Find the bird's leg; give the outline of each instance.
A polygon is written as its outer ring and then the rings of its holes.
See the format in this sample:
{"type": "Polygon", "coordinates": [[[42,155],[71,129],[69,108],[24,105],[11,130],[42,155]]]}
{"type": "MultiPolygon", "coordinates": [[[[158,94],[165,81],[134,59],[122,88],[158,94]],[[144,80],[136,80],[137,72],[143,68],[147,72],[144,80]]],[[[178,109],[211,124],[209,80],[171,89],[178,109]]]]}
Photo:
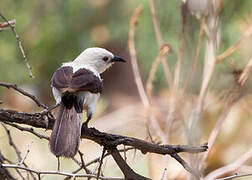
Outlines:
{"type": "Polygon", "coordinates": [[[58,164],[58,168],[57,169],[59,173],[60,170],[60,161],[59,156],[57,156],[58,164]]]}
{"type": "Polygon", "coordinates": [[[46,115],[47,114],[51,111],[56,108],[60,105],[60,103],[56,103],[55,105],[50,106],[46,109],[44,109],[41,113],[42,115],[46,115]]]}

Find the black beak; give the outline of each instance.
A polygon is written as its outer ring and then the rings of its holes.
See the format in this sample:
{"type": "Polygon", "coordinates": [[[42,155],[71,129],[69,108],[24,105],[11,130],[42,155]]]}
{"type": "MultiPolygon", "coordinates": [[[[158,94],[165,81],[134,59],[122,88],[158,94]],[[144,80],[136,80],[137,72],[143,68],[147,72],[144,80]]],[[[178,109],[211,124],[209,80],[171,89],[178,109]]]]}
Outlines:
{"type": "Polygon", "coordinates": [[[118,56],[114,56],[111,60],[111,62],[126,62],[124,59],[118,56]]]}

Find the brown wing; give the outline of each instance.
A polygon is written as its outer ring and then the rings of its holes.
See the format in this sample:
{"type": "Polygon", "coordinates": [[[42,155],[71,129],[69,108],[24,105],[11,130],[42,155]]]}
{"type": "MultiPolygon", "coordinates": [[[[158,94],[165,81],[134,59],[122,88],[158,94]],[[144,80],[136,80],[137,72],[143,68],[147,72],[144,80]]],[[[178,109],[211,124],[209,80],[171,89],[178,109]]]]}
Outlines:
{"type": "Polygon", "coordinates": [[[52,86],[56,88],[63,93],[68,92],[73,93],[83,91],[88,91],[92,93],[101,93],[103,90],[103,84],[101,80],[96,76],[95,77],[94,73],[84,68],[80,69],[74,73],[73,72],[73,68],[69,66],[65,66],[58,69],[54,74],[52,78],[52,86]]]}

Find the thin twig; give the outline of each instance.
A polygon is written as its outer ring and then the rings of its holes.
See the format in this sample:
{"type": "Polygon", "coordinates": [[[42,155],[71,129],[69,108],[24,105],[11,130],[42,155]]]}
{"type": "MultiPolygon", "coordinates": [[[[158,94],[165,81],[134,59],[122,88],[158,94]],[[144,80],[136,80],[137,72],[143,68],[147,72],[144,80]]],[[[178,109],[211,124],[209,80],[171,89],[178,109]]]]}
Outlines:
{"type": "Polygon", "coordinates": [[[239,81],[238,81],[241,86],[243,86],[248,78],[250,70],[251,70],[252,66],[252,56],[249,61],[245,67],[241,75],[240,76],[239,81]]]}
{"type": "MultiPolygon", "coordinates": [[[[97,159],[94,159],[91,161],[87,163],[86,162],[86,166],[89,166],[94,163],[99,162],[100,158],[95,158],[97,159]]],[[[127,151],[135,149],[136,148],[130,147],[127,148],[118,150],[120,152],[125,152],[123,151],[127,152],[127,151]]],[[[104,158],[108,156],[109,155],[111,155],[109,153],[105,153],[104,158]]]]}
{"type": "MultiPolygon", "coordinates": [[[[80,157],[81,161],[80,163],[77,159],[73,158],[72,159],[73,161],[77,163],[80,167],[74,171],[72,171],[72,174],[77,174],[80,170],[85,169],[83,170],[87,173],[85,174],[92,174],[90,170],[86,167],[83,157],[83,153],[79,150],[78,149],[78,153],[80,157]]],[[[71,179],[71,177],[67,177],[63,180],[67,180],[71,179]]]]}
{"type": "Polygon", "coordinates": [[[169,105],[168,112],[166,116],[166,122],[165,124],[166,134],[164,143],[169,143],[170,130],[175,119],[176,115],[180,113],[180,109],[178,108],[179,98],[178,90],[179,88],[181,76],[181,71],[183,58],[185,39],[185,31],[186,19],[186,15],[187,11],[186,6],[182,1],[181,4],[181,15],[182,19],[181,34],[181,40],[176,64],[175,67],[174,79],[173,86],[171,89],[171,95],[169,99],[169,105]]]}
{"type": "Polygon", "coordinates": [[[25,131],[31,133],[41,139],[44,139],[49,140],[49,137],[43,135],[38,133],[32,128],[27,127],[23,127],[13,123],[6,122],[4,123],[15,128],[21,131],[25,131]]]}
{"type": "Polygon", "coordinates": [[[250,26],[243,34],[240,40],[232,46],[230,47],[220,55],[216,58],[216,64],[222,61],[229,56],[234,52],[235,52],[240,45],[252,35],[252,26],[250,26]]]}
{"type": "MultiPolygon", "coordinates": [[[[87,177],[96,178],[96,175],[88,174],[74,174],[65,172],[53,171],[40,171],[33,169],[17,165],[11,164],[2,164],[0,165],[4,168],[13,168],[20,169],[34,173],[38,175],[39,177],[44,174],[45,175],[50,175],[54,174],[52,175],[69,176],[74,178],[77,177],[87,177]]],[[[104,180],[124,180],[124,178],[116,177],[106,177],[100,176],[99,179],[104,180]]]]}
{"type": "Polygon", "coordinates": [[[60,103],[53,105],[48,107],[40,113],[43,115],[45,115],[49,113],[56,108],[60,106],[60,103]]]}
{"type": "MultiPolygon", "coordinates": [[[[21,153],[20,151],[14,142],[10,133],[10,131],[6,126],[5,124],[1,122],[1,123],[5,130],[7,134],[10,146],[13,147],[14,150],[17,155],[19,163],[20,162],[22,161],[21,153]]],[[[22,164],[25,166],[23,167],[28,167],[26,163],[25,164],[24,160],[22,164]]],[[[30,172],[31,175],[33,179],[36,179],[34,175],[30,172]]]]}
{"type": "Polygon", "coordinates": [[[81,168],[83,168],[87,174],[90,174],[92,172],[86,167],[83,157],[83,153],[82,152],[78,150],[78,153],[80,157],[81,161],[81,168]]]}
{"type": "MultiPolygon", "coordinates": [[[[208,145],[209,149],[208,150],[203,156],[201,160],[201,168],[203,168],[204,163],[208,157],[212,149],[214,143],[219,132],[221,127],[232,108],[235,103],[239,100],[240,94],[241,93],[240,90],[241,88],[244,84],[247,79],[246,77],[241,85],[240,80],[243,75],[244,76],[248,76],[243,74],[245,73],[249,73],[245,71],[249,71],[250,62],[249,62],[240,75],[237,79],[238,79],[238,82],[235,82],[238,84],[234,85],[237,87],[232,88],[233,93],[230,94],[223,111],[215,125],[208,139],[208,145]],[[238,89],[238,93],[237,91],[238,89]]],[[[252,63],[252,58],[251,61],[252,63]]]]}
{"type": "MultiPolygon", "coordinates": [[[[8,170],[1,167],[1,164],[5,162],[3,161],[9,162],[7,163],[12,163],[13,165],[13,162],[12,162],[5,157],[4,156],[0,151],[0,178],[13,180],[15,179],[8,170]]],[[[15,170],[22,180],[26,180],[25,179],[19,169],[15,169],[15,170]]]]}
{"type": "Polygon", "coordinates": [[[27,157],[30,151],[31,147],[31,144],[34,142],[31,142],[28,146],[28,147],[27,151],[25,155],[22,159],[18,164],[18,165],[22,165],[24,162],[24,161],[27,157]]]}
{"type": "Polygon", "coordinates": [[[18,158],[19,163],[22,159],[21,156],[21,152],[20,151],[14,142],[10,133],[10,131],[6,126],[4,123],[1,123],[5,130],[8,137],[9,145],[12,146],[18,157],[18,158]]]}
{"type": "MultiPolygon", "coordinates": [[[[211,1],[211,6],[209,6],[209,13],[208,18],[210,18],[212,23],[208,23],[209,29],[209,38],[206,44],[204,69],[203,74],[203,78],[202,82],[199,96],[195,107],[192,111],[189,117],[190,129],[191,134],[188,134],[188,139],[190,144],[193,144],[198,143],[199,138],[200,134],[200,128],[199,128],[205,99],[209,88],[210,83],[212,79],[216,65],[215,61],[216,59],[216,42],[214,37],[216,37],[217,31],[219,27],[219,15],[214,11],[214,7],[215,1],[211,1]]],[[[191,162],[194,163],[196,162],[191,162]]]]}
{"type": "Polygon", "coordinates": [[[217,179],[218,180],[229,180],[242,177],[252,176],[252,173],[240,174],[237,173],[235,174],[234,175],[223,178],[217,179]]]}
{"type": "Polygon", "coordinates": [[[135,28],[138,22],[138,18],[143,9],[143,6],[140,6],[135,9],[134,13],[131,18],[130,24],[129,35],[129,40],[128,42],[130,55],[131,57],[131,62],[134,75],[136,84],[137,86],[140,97],[146,111],[150,120],[150,121],[155,129],[157,134],[160,138],[164,137],[164,134],[160,126],[157,121],[157,120],[151,111],[150,107],[150,103],[147,96],[145,91],[144,88],[143,82],[142,82],[138,67],[137,63],[136,52],[134,41],[135,33],[135,28]]]}
{"type": "MultiPolygon", "coordinates": [[[[162,35],[160,28],[160,24],[157,17],[156,12],[155,5],[153,0],[150,0],[149,3],[150,3],[152,19],[154,28],[157,41],[160,50],[164,43],[162,35]]],[[[170,88],[171,87],[173,86],[173,81],[171,73],[168,62],[167,57],[163,56],[161,59],[165,75],[166,79],[170,88]]]]}
{"type": "Polygon", "coordinates": [[[195,74],[198,63],[200,52],[202,44],[202,41],[204,33],[204,26],[206,26],[205,22],[205,18],[204,16],[201,20],[200,25],[200,29],[198,41],[196,50],[194,58],[193,66],[191,71],[190,74],[188,74],[183,90],[183,94],[185,93],[189,85],[193,79],[194,78],[194,74],[195,74]]]}
{"type": "Polygon", "coordinates": [[[189,172],[195,177],[198,179],[200,177],[199,173],[190,167],[187,163],[188,162],[186,162],[176,153],[172,154],[171,153],[171,157],[172,157],[178,161],[184,168],[185,169],[189,172]]]}
{"type": "Polygon", "coordinates": [[[220,127],[221,129],[223,123],[227,117],[227,116],[231,110],[236,101],[232,101],[234,102],[229,102],[227,103],[225,108],[219,118],[215,125],[215,126],[211,132],[211,133],[208,139],[208,144],[209,142],[208,146],[209,148],[208,150],[203,156],[201,160],[201,168],[203,168],[204,163],[209,155],[212,149],[213,145],[220,130],[220,127]]]}
{"type": "Polygon", "coordinates": [[[145,92],[143,82],[142,82],[139,70],[137,63],[136,52],[134,41],[135,33],[135,26],[137,25],[139,16],[141,13],[144,7],[141,5],[135,9],[134,13],[131,18],[130,24],[129,37],[129,43],[128,41],[130,55],[131,57],[131,63],[135,79],[135,83],[136,83],[141,100],[144,106],[148,108],[149,104],[147,96],[145,92]]]}
{"type": "Polygon", "coordinates": [[[37,105],[37,106],[42,107],[46,109],[48,108],[45,104],[41,103],[39,99],[35,96],[20,88],[15,84],[6,83],[2,82],[0,82],[0,86],[2,86],[8,88],[8,89],[11,88],[17,91],[25,96],[26,96],[33,100],[37,105]]]}
{"type": "Polygon", "coordinates": [[[97,174],[97,178],[96,179],[98,180],[101,172],[101,169],[104,157],[106,150],[104,146],[103,148],[102,155],[101,156],[98,170],[97,174]]]}
{"type": "Polygon", "coordinates": [[[149,99],[150,100],[151,100],[153,87],[153,83],[158,67],[161,60],[170,50],[171,52],[171,46],[168,44],[164,44],[166,45],[163,45],[159,51],[157,58],[152,62],[152,64],[150,72],[147,80],[146,87],[147,95],[149,99]]]}
{"type": "Polygon", "coordinates": [[[248,151],[235,161],[232,163],[215,170],[211,172],[207,175],[206,176],[204,179],[205,180],[209,180],[216,179],[216,178],[228,173],[236,170],[237,169],[249,159],[252,157],[252,149],[251,149],[248,151]]]}
{"type": "Polygon", "coordinates": [[[181,71],[181,69],[183,58],[184,49],[185,41],[185,33],[186,17],[187,12],[186,4],[183,2],[181,2],[181,15],[182,19],[181,36],[181,40],[179,49],[177,62],[175,68],[174,83],[173,92],[175,92],[179,87],[181,71]]]}
{"type": "Polygon", "coordinates": [[[8,25],[10,26],[13,33],[18,43],[18,46],[20,50],[23,57],[25,63],[28,69],[30,77],[33,78],[34,78],[33,74],[32,73],[31,67],[27,59],[26,55],[24,51],[24,49],[22,45],[22,43],[19,36],[16,31],[15,28],[15,26],[7,20],[7,18],[0,13],[1,18],[5,20],[8,25]]]}

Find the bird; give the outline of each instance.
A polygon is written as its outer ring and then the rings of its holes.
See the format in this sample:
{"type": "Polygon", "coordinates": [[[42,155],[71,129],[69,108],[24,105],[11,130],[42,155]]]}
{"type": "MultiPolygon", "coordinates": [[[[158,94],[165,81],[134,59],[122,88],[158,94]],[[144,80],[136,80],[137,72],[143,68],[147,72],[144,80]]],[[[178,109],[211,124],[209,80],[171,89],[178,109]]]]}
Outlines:
{"type": "Polygon", "coordinates": [[[63,63],[54,73],[51,80],[52,93],[56,102],[59,106],[59,110],[54,124],[49,143],[51,152],[57,157],[64,157],[69,158],[74,157],[78,150],[80,140],[83,114],[83,110],[86,110],[86,118],[85,125],[87,125],[95,111],[98,99],[104,88],[103,85],[103,81],[100,75],[113,64],[116,62],[127,62],[122,58],[115,55],[106,49],[98,47],[86,48],[76,59],[71,62],[63,63]]]}

